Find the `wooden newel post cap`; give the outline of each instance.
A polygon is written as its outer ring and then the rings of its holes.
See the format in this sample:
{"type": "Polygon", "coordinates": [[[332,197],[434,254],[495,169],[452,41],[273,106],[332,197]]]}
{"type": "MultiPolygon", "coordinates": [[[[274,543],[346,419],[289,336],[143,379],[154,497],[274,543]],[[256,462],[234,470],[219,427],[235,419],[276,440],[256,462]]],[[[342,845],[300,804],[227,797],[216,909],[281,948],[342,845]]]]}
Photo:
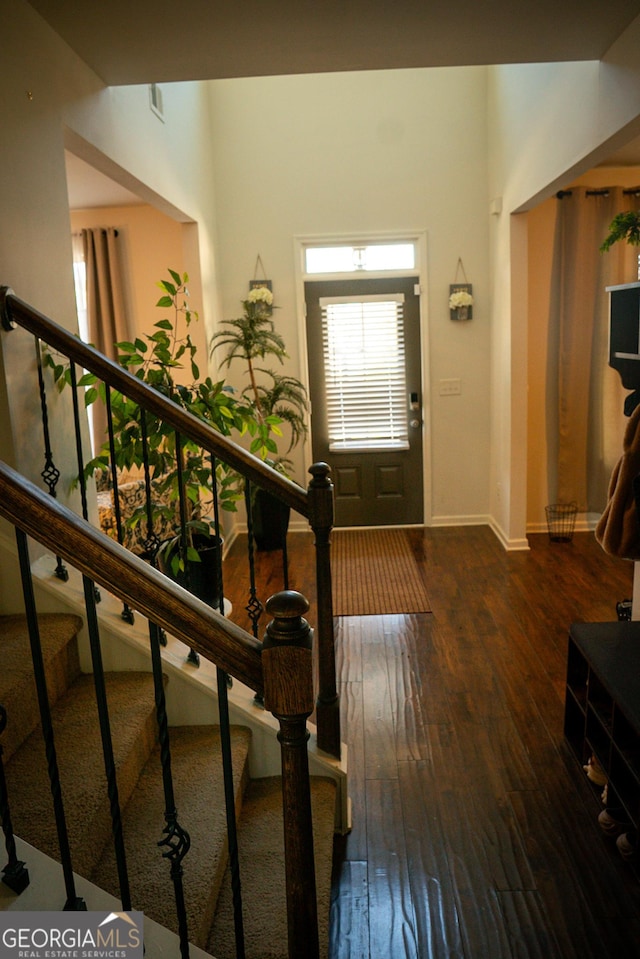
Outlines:
{"type": "Polygon", "coordinates": [[[275,594],[267,600],[266,611],[275,618],[267,626],[263,643],[262,657],[264,676],[264,694],[265,708],[278,717],[309,715],[314,707],[312,672],[312,630],[302,615],[309,610],[309,603],[301,593],[289,590],[275,594]]]}
{"type": "Polygon", "coordinates": [[[310,485],[316,488],[326,488],[331,487],[331,468],[326,462],[319,462],[312,465],[308,471],[311,474],[312,478],[310,485]]]}
{"type": "Polygon", "coordinates": [[[7,286],[2,286],[0,289],[0,324],[4,330],[9,331],[13,330],[17,325],[13,319],[8,303],[8,297],[15,295],[13,290],[7,286]]]}
{"type": "Polygon", "coordinates": [[[331,478],[331,470],[328,464],[320,462],[312,465],[309,469],[312,478],[308,486],[309,508],[309,520],[313,530],[324,529],[329,529],[333,526],[334,518],[333,485],[331,478]]]}
{"type": "Polygon", "coordinates": [[[275,594],[266,601],[266,610],[273,617],[273,621],[268,624],[263,643],[263,648],[269,648],[276,645],[295,645],[310,649],[312,641],[312,632],[308,623],[303,617],[309,609],[309,603],[301,593],[293,590],[286,590],[275,594]]]}

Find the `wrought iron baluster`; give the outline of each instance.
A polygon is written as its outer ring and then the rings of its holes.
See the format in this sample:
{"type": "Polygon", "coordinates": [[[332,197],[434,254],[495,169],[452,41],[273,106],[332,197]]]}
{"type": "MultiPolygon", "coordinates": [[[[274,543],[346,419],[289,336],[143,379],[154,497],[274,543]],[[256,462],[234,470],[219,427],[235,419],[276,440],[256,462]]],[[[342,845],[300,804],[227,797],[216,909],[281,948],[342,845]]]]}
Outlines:
{"type": "Polygon", "coordinates": [[[288,551],[287,542],[288,532],[286,529],[284,532],[282,550],[283,572],[283,590],[287,591],[289,588],[289,579],[288,556],[288,551]]]}
{"type": "MultiPolygon", "coordinates": [[[[74,418],[74,426],[79,485],[81,497],[82,515],[86,522],[88,520],[88,508],[86,492],[86,480],[84,472],[84,460],[80,424],[77,378],[76,373],[76,365],[72,361],[69,368],[72,391],[73,408],[74,418]]],[[[95,599],[98,603],[101,597],[98,588],[93,584],[95,599]]]]}
{"type": "MultiPolygon", "coordinates": [[[[158,551],[161,545],[160,540],[154,529],[154,522],[152,496],[147,426],[146,419],[146,412],[143,407],[139,407],[145,490],[145,503],[147,534],[143,543],[145,551],[152,566],[158,569],[158,551]]],[[[158,628],[158,639],[162,646],[167,646],[167,637],[164,629],[158,628]]]]}
{"type": "MultiPolygon", "coordinates": [[[[210,469],[215,536],[221,537],[220,510],[216,477],[217,473],[217,461],[214,454],[209,454],[210,460],[210,469]]],[[[216,594],[219,599],[219,612],[225,616],[224,603],[224,588],[223,573],[222,550],[220,550],[218,556],[219,560],[217,564],[216,572],[217,580],[217,590],[216,594]]]]}
{"type": "Polygon", "coordinates": [[[140,407],[140,421],[145,491],[145,505],[147,534],[143,544],[145,551],[150,558],[152,565],[157,569],[157,555],[161,544],[159,538],[154,529],[154,522],[150,464],[149,456],[148,435],[145,410],[140,407]]]}
{"type": "MultiPolygon", "coordinates": [[[[220,515],[220,509],[217,484],[217,460],[213,453],[209,453],[210,468],[215,535],[219,538],[222,546],[220,515]]],[[[216,565],[216,595],[218,599],[219,612],[225,616],[224,597],[223,556],[222,547],[218,552],[218,561],[216,565]]],[[[229,689],[233,686],[233,680],[231,676],[227,674],[226,684],[229,689]]]]}
{"type": "Polygon", "coordinates": [[[253,525],[252,508],[251,482],[247,479],[245,483],[245,502],[247,518],[248,560],[250,577],[249,600],[245,608],[248,613],[254,637],[258,639],[258,624],[263,611],[263,606],[257,595],[255,568],[255,546],[253,525]]]}
{"type": "MultiPolygon", "coordinates": [[[[60,472],[54,464],[51,447],[49,425],[47,398],[43,370],[41,347],[41,341],[34,336],[40,401],[43,433],[45,460],[44,468],[40,475],[43,479],[51,496],[57,497],[56,489],[60,476],[60,472]]],[[[61,556],[56,556],[56,562],[55,575],[61,580],[66,582],[69,578],[68,569],[64,566],[61,556]]]]}
{"type": "MultiPolygon", "coordinates": [[[[187,510],[184,486],[184,462],[183,457],[182,436],[177,430],[175,436],[176,462],[179,503],[180,527],[180,532],[182,544],[183,554],[186,558],[187,544],[187,510]]],[[[187,570],[185,568],[185,577],[188,583],[189,578],[187,570]]]]}
{"type": "MultiPolygon", "coordinates": [[[[5,840],[5,845],[8,857],[8,863],[2,870],[2,880],[15,894],[20,894],[29,885],[30,879],[26,864],[18,859],[14,833],[10,812],[9,799],[2,758],[3,752],[3,747],[0,743],[0,818],[5,840]]],[[[5,707],[0,704],[0,736],[5,730],[7,723],[7,713],[5,707]]]]}
{"type": "MultiPolygon", "coordinates": [[[[251,481],[246,478],[245,485],[245,503],[247,516],[248,546],[248,558],[250,578],[249,600],[245,608],[248,613],[254,637],[259,639],[259,621],[264,608],[257,594],[255,568],[255,549],[252,510],[251,481]]],[[[256,691],[254,698],[254,704],[262,708],[264,707],[264,698],[263,691],[256,691]]]]}
{"type": "Polygon", "coordinates": [[[182,959],[189,959],[188,923],[184,895],[182,862],[190,847],[190,836],[178,822],[178,814],[175,804],[171,766],[170,745],[159,638],[157,625],[149,621],[150,642],[157,718],[160,748],[162,774],[165,803],[165,819],[164,838],[157,843],[160,848],[165,847],[161,853],[170,863],[170,877],[174,886],[181,954],[182,959]]]}
{"type": "Polygon", "coordinates": [[[81,433],[78,396],[78,390],[76,370],[76,366],[74,362],[70,362],[69,369],[69,373],[71,382],[75,441],[78,472],[78,480],[81,498],[82,514],[83,518],[88,522],[88,508],[86,492],[86,481],[84,473],[84,460],[81,433]]]}
{"type": "Polygon", "coordinates": [[[83,576],[85,607],[91,654],[105,770],[112,823],[112,829],[122,906],[124,911],[131,911],[131,898],[123,835],[121,811],[119,796],[104,672],[95,602],[95,590],[93,582],[87,577],[83,576]]]}
{"type": "MultiPolygon", "coordinates": [[[[124,542],[124,532],[120,504],[118,484],[118,471],[116,459],[111,397],[111,388],[105,381],[105,402],[110,461],[112,494],[116,528],[117,539],[121,546],[124,542]]],[[[121,613],[121,619],[131,625],[134,625],[134,613],[125,601],[121,613]]]]}
{"type": "MultiPolygon", "coordinates": [[[[230,868],[237,959],[245,959],[244,927],[242,909],[242,898],[235,799],[233,783],[233,772],[228,695],[228,690],[232,684],[232,677],[217,666],[217,680],[220,730],[227,828],[229,864],[230,868]]],[[[214,454],[210,455],[214,526],[216,535],[220,536],[220,511],[216,479],[217,462],[214,454]]],[[[222,555],[220,550],[217,568],[219,605],[221,614],[224,615],[224,589],[222,555]]]]}
{"type": "Polygon", "coordinates": [[[30,566],[27,536],[24,532],[16,527],[16,536],[20,566],[25,607],[44,742],[62,866],[67,898],[63,909],[73,911],[86,911],[86,902],[76,894],[66,820],[63,801],[46,680],[30,566]]]}
{"type": "Polygon", "coordinates": [[[217,679],[221,746],[223,771],[229,860],[234,917],[234,926],[236,946],[236,959],[245,959],[245,948],[241,884],[235,802],[229,716],[227,674],[217,666],[217,679]]]}
{"type": "MultiPolygon", "coordinates": [[[[184,466],[182,436],[177,430],[175,436],[177,477],[179,497],[179,509],[180,515],[182,560],[184,565],[184,579],[187,590],[191,591],[192,587],[188,556],[189,537],[187,513],[187,505],[184,484],[184,466]]],[[[197,652],[191,648],[186,661],[197,667],[200,665],[200,658],[197,652]]]]}

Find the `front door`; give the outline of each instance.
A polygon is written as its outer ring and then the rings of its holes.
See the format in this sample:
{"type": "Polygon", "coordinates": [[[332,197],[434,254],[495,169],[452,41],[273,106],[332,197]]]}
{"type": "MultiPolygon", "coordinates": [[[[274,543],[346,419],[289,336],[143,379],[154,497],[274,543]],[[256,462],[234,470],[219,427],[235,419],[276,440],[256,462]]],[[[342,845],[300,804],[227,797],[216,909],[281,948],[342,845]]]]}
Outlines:
{"type": "Polygon", "coordinates": [[[335,492],[336,526],[366,526],[420,524],[424,522],[420,321],[417,277],[305,282],[311,411],[311,431],[314,462],[325,461],[331,466],[335,492]]]}

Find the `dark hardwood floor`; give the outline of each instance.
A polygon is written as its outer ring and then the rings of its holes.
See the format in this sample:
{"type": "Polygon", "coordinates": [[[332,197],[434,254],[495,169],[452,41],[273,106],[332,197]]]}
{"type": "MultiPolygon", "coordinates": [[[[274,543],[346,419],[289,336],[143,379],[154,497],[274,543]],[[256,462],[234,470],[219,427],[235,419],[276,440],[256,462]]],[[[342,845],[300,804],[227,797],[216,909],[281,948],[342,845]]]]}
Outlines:
{"type": "MultiPolygon", "coordinates": [[[[598,827],[599,791],[592,787],[562,738],[568,626],[575,621],[614,621],[616,602],[631,596],[632,564],[607,557],[590,534],[576,534],[570,544],[550,543],[546,535],[530,536],[531,551],[507,553],[487,526],[411,531],[413,547],[424,571],[432,607],[430,614],[338,618],[338,663],[344,740],[348,743],[353,828],[349,836],[336,838],[330,959],[451,959],[529,959],[623,959],[640,956],[640,881],[598,827]]],[[[308,537],[291,536],[291,587],[309,591],[308,537]]],[[[258,562],[276,590],[281,584],[268,556],[258,562]]]]}

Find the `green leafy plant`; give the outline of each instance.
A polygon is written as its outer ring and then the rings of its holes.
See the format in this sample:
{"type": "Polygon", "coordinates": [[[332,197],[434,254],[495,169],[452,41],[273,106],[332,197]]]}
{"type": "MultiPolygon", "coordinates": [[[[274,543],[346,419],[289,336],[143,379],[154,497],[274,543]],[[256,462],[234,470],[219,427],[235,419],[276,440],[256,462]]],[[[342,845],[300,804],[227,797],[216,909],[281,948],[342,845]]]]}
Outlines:
{"type": "MultiPolygon", "coordinates": [[[[241,392],[242,398],[250,404],[257,426],[256,441],[262,441],[262,448],[268,451],[265,461],[280,473],[289,476],[292,463],[287,455],[304,437],[307,431],[306,414],[309,406],[304,385],[297,379],[274,370],[264,362],[275,358],[281,365],[288,356],[283,339],[275,328],[273,317],[273,296],[270,290],[262,285],[252,289],[246,299],[242,300],[243,312],[240,317],[223,321],[222,329],[214,335],[211,345],[211,356],[219,349],[224,351],[220,366],[228,368],[235,362],[243,365],[248,381],[241,392]],[[283,454],[279,452],[275,437],[283,436],[278,423],[286,423],[290,431],[289,444],[283,454]]],[[[289,509],[266,491],[253,485],[251,490],[252,530],[258,549],[283,548],[289,519],[289,509]]]]}
{"type": "MultiPolygon", "coordinates": [[[[153,332],[118,344],[118,362],[141,380],[224,435],[249,433],[253,438],[251,450],[264,460],[273,452],[272,431],[278,431],[279,417],[257,418],[251,404],[222,380],[214,382],[210,376],[201,377],[197,361],[197,347],[191,338],[190,327],[199,317],[188,305],[188,276],[170,269],[168,278],[157,283],[162,292],[157,308],[172,311],[154,324],[153,332]],[[186,385],[176,381],[176,370],[189,370],[190,382],[186,385]]],[[[186,558],[197,561],[196,541],[213,532],[213,520],[211,516],[212,480],[209,458],[205,451],[187,437],[181,437],[181,451],[176,450],[176,433],[173,427],[117,391],[110,390],[110,400],[116,468],[123,471],[142,468],[148,462],[158,496],[168,492],[168,504],[153,502],[153,520],[163,518],[175,527],[181,491],[186,505],[186,558]],[[181,456],[181,470],[177,465],[178,452],[181,456]]],[[[217,460],[215,476],[219,504],[224,510],[235,511],[243,492],[242,478],[223,462],[217,460]]],[[[163,544],[162,550],[174,574],[184,567],[185,551],[180,546],[185,537],[181,530],[163,544]]],[[[100,400],[106,402],[106,387],[92,373],[86,373],[77,383],[85,389],[85,404],[89,406],[100,400]]],[[[110,446],[107,438],[97,455],[84,465],[84,473],[87,478],[100,470],[109,470],[111,465],[110,446]]],[[[59,389],[71,382],[68,364],[61,363],[50,353],[45,353],[44,363],[51,368],[59,389]]],[[[146,518],[146,510],[141,507],[126,521],[133,527],[146,518]]]]}
{"type": "Polygon", "coordinates": [[[611,248],[615,243],[623,240],[632,245],[640,245],[640,211],[629,211],[619,213],[614,217],[609,227],[609,231],[607,236],[600,247],[600,252],[605,252],[611,248]]]}
{"type": "Polygon", "coordinates": [[[298,379],[283,374],[261,364],[268,356],[274,358],[281,364],[288,358],[283,339],[275,328],[273,317],[273,294],[265,287],[255,287],[242,302],[243,312],[240,317],[224,320],[220,331],[214,334],[211,344],[211,356],[219,349],[225,351],[219,366],[228,368],[236,361],[242,364],[249,381],[241,393],[242,398],[251,404],[256,423],[256,439],[262,442],[261,450],[268,450],[267,462],[286,475],[290,462],[286,456],[307,434],[306,416],[308,405],[306,389],[298,379]],[[277,443],[271,434],[283,436],[279,424],[283,422],[289,425],[290,440],[284,456],[279,454],[277,443]]]}

